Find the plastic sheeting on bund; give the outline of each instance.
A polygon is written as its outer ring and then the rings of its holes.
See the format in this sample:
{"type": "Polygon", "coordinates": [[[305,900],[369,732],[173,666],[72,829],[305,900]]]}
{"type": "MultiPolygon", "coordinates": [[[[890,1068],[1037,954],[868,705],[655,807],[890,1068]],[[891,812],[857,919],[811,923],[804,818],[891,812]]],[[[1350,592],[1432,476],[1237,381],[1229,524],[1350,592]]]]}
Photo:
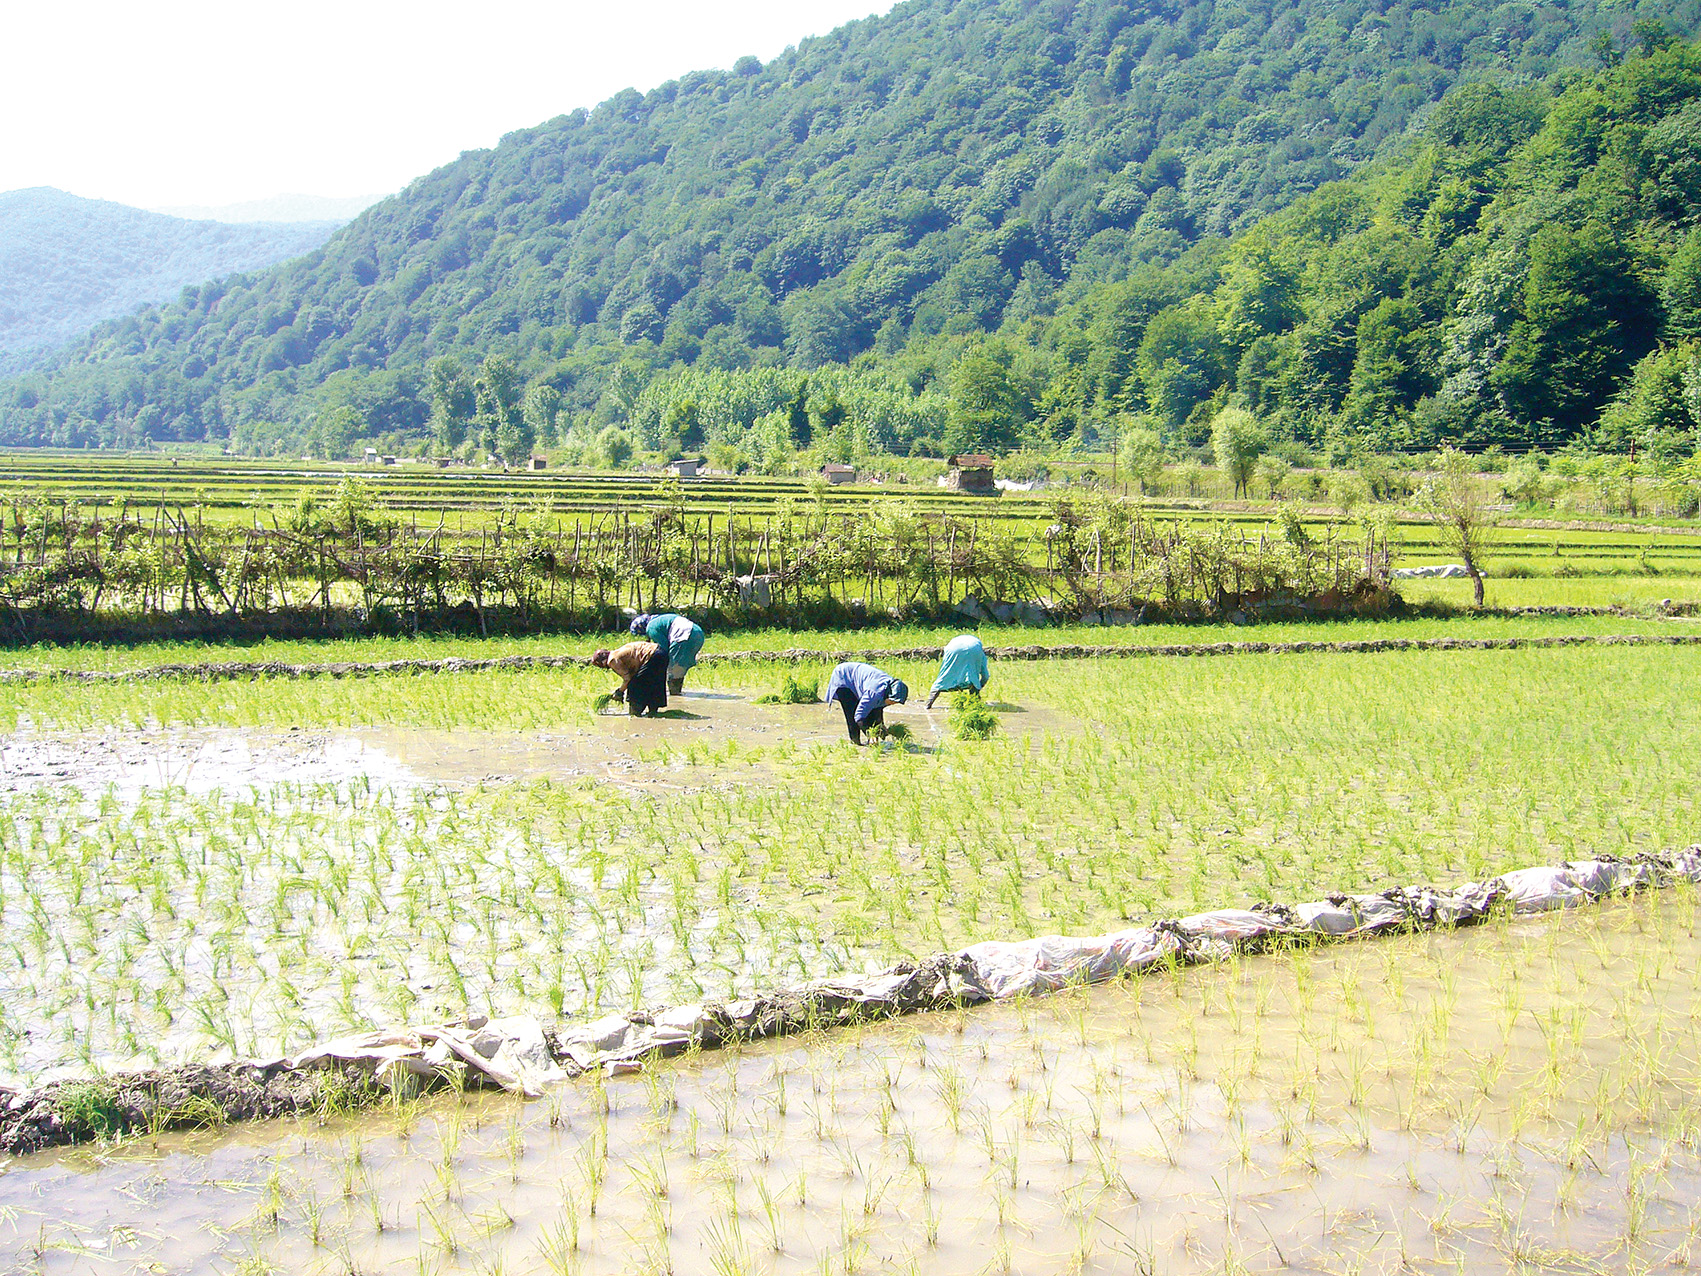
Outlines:
{"type": "Polygon", "coordinates": [[[1041,994],[1174,966],[1216,961],[1283,942],[1312,942],[1472,924],[1499,910],[1522,914],[1569,908],[1676,882],[1701,882],[1701,844],[1682,851],[1527,868],[1448,889],[1423,886],[1391,889],[1378,894],[1336,894],[1311,902],[1216,910],[1097,936],[1046,936],[1020,941],[989,941],[860,976],[829,978],[750,999],[697,1003],[601,1019],[548,1031],[533,1017],[478,1018],[456,1025],[395,1028],[337,1039],[289,1057],[216,1066],[198,1065],[57,1083],[10,1095],[0,1116],[0,1148],[16,1154],[97,1137],[208,1123],[210,1113],[221,1119],[280,1116],[445,1086],[491,1086],[535,1098],[547,1085],[597,1069],[610,1076],[640,1071],[648,1059],[757,1039],[924,1011],[1041,994]]]}

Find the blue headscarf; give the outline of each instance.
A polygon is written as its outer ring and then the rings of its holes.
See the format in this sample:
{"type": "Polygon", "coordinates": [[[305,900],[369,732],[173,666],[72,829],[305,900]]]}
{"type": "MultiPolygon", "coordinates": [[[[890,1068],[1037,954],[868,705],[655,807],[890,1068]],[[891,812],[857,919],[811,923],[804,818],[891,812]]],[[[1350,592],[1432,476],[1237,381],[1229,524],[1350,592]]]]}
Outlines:
{"type": "Polygon", "coordinates": [[[645,635],[648,626],[652,618],[650,614],[646,613],[636,616],[629,624],[629,634],[641,637],[645,635]]]}

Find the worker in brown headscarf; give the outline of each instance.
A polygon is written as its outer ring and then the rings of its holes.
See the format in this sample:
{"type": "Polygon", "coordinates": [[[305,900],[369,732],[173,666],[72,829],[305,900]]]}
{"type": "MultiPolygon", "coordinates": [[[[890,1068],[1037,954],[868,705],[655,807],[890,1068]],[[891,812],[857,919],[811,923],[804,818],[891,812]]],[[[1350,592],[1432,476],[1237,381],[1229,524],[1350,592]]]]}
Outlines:
{"type": "Polygon", "coordinates": [[[621,677],[621,687],[614,693],[616,699],[625,699],[630,716],[641,716],[647,711],[652,717],[667,704],[668,648],[648,641],[634,641],[611,651],[605,649],[595,652],[590,663],[595,667],[608,669],[621,677]]]}

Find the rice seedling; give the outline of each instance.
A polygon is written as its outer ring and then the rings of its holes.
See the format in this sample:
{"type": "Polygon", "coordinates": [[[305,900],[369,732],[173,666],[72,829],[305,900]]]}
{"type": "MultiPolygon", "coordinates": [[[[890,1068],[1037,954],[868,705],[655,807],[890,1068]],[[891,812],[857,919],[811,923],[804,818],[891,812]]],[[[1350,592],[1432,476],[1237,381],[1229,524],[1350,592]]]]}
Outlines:
{"type": "Polygon", "coordinates": [[[952,731],[958,739],[975,741],[989,739],[999,726],[997,716],[983,701],[977,691],[961,691],[954,693],[949,721],[952,731]]]}
{"type": "Polygon", "coordinates": [[[779,686],[775,690],[755,696],[753,703],[763,705],[776,704],[799,705],[820,703],[820,678],[803,679],[794,671],[788,670],[779,686]]]}
{"type": "MultiPolygon", "coordinates": [[[[571,1017],[744,993],[995,937],[1119,927],[1161,912],[1486,873],[1531,862],[1693,840],[1696,658],[1684,650],[1550,651],[999,666],[1000,692],[1045,726],[976,743],[863,755],[811,744],[763,755],[757,783],[738,781],[749,750],[699,749],[689,791],[560,780],[468,786],[378,782],[9,791],[0,801],[0,1061],[15,1080],[79,1061],[92,1072],[152,1051],[163,1060],[284,1051],[375,1022],[519,1011],[571,1017]]],[[[1563,917],[1367,944],[1351,954],[1296,949],[1212,973],[1196,970],[908,1027],[857,1030],[842,1063],[814,1038],[755,1063],[687,1057],[627,1081],[593,1078],[481,1130],[450,1103],[422,1122],[416,1171],[393,1178],[404,1124],[338,1158],[304,1155],[323,1205],[304,1191],[257,1243],[289,1256],[351,1231],[357,1265],[429,1255],[449,1271],[488,1261],[608,1271],[624,1226],[650,1265],[685,1270],[708,1252],[682,1186],[727,1159],[763,1226],[724,1254],[896,1267],[952,1253],[960,1234],[992,1240],[995,1211],[1047,1252],[1067,1256],[1082,1239],[1031,1199],[1086,1180],[1103,1203],[1092,1237],[1100,1264],[1113,1226],[1135,1235],[1175,1201],[1145,1170],[1162,1166],[1196,1186],[1202,1145],[1224,1169],[1310,1180],[1328,1197],[1330,1159],[1344,1148],[1404,1186],[1414,1150],[1466,1167],[1534,1159],[1551,1198],[1594,1209],[1599,1178],[1615,1182],[1628,1250],[1678,1247],[1660,1183],[1689,1181],[1701,1119],[1686,1091],[1696,1051],[1693,893],[1597,911],[1611,926],[1563,917]],[[540,1218],[563,1219],[558,1196],[526,1206],[543,1179],[573,1185],[572,1229],[545,1245],[540,1218]],[[953,1194],[963,1181],[993,1186],[982,1233],[953,1194]],[[805,1209],[850,1220],[833,1238],[801,1224],[805,1209]],[[1456,956],[1461,943],[1480,943],[1487,977],[1456,956]],[[1621,1145],[1627,1129],[1639,1150],[1635,1194],[1621,1145]]],[[[595,682],[574,670],[396,682],[167,686],[0,688],[0,715],[43,732],[152,721],[151,731],[253,731],[347,720],[401,732],[590,732],[582,707],[595,682]]],[[[631,769],[664,781],[687,771],[683,748],[631,769]]],[[[694,686],[737,689],[753,674],[706,668],[694,686]]],[[[1519,1227],[1477,1217],[1508,1252],[1525,1253],[1519,1227]]],[[[1151,1241],[1180,1271],[1192,1262],[1165,1231],[1151,1241]]],[[[1284,1254],[1313,1244],[1269,1221],[1284,1254]]],[[[349,1118],[333,1097],[322,1116],[328,1132],[349,1118]]]]}

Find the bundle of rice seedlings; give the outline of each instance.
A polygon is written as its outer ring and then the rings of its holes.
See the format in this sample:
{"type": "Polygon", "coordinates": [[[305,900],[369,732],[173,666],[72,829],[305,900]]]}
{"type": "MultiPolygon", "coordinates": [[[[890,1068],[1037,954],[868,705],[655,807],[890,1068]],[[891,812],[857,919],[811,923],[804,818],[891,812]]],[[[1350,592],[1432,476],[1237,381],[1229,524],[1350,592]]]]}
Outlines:
{"type": "Polygon", "coordinates": [[[997,717],[986,705],[977,692],[969,690],[954,693],[949,721],[953,732],[961,740],[985,740],[993,735],[998,725],[997,717]]]}
{"type": "Polygon", "coordinates": [[[802,682],[794,673],[788,672],[784,681],[778,689],[755,698],[754,704],[808,704],[820,702],[819,677],[802,682]]]}

